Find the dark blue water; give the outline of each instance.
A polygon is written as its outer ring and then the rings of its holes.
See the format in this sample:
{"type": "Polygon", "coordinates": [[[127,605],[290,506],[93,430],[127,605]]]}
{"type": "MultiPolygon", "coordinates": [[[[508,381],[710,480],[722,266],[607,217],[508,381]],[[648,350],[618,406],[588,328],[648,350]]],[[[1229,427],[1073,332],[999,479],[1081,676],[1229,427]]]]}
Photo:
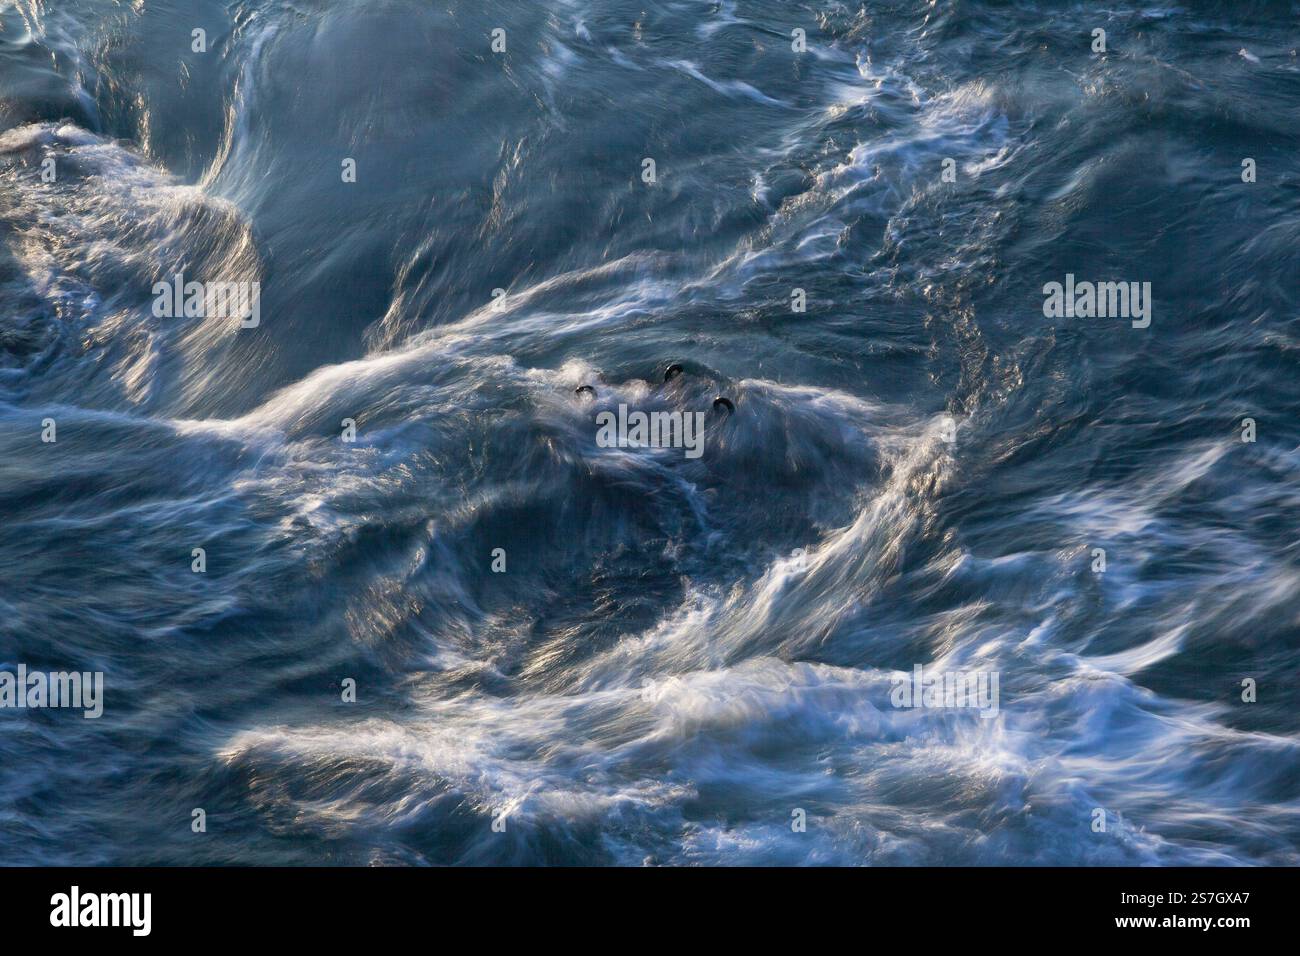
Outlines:
{"type": "Polygon", "coordinates": [[[1119,9],[1041,2],[480,2],[409,0],[0,0],[0,668],[104,673],[103,717],[68,709],[0,709],[0,863],[1294,864],[1300,861],[1300,10],[1295,3],[1162,3],[1119,9]],[[199,282],[258,282],[261,322],[156,313],[154,285],[179,273],[199,282]],[[619,407],[703,415],[702,452],[601,444],[595,417],[619,407]],[[998,676],[998,711],[895,706],[891,691],[917,666],[998,676]],[[1045,285],[1074,281],[1150,283],[1149,318],[1044,314],[1045,285]]]}

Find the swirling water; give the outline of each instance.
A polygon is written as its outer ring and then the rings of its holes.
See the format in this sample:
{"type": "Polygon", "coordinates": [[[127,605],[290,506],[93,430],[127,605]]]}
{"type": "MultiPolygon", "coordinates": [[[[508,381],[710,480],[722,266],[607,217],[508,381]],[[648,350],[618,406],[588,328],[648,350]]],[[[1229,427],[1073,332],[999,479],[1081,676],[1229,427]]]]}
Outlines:
{"type": "Polygon", "coordinates": [[[1116,10],[1086,3],[504,0],[0,0],[0,666],[103,672],[105,713],[0,709],[0,863],[1236,864],[1300,862],[1300,319],[1300,66],[1295,3],[1163,3],[1116,10]],[[153,286],[174,274],[260,283],[261,324],[155,315],[153,286]],[[704,452],[602,446],[594,413],[619,406],[705,411],[704,452]],[[999,713],[894,707],[892,688],[917,665],[999,674],[999,713]],[[1152,321],[1045,316],[1043,285],[1066,278],[1152,283],[1152,321]]]}

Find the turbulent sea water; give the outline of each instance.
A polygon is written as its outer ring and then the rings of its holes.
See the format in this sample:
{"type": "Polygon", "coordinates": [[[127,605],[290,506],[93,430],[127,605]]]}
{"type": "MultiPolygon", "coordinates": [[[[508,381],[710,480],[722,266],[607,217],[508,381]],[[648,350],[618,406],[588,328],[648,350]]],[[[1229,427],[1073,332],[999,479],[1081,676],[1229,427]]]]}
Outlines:
{"type": "Polygon", "coordinates": [[[1296,864],[1300,859],[1300,7],[1293,3],[802,2],[670,0],[0,0],[0,670],[102,671],[105,711],[0,709],[0,864],[1296,864]],[[155,315],[153,285],[175,275],[260,283],[261,324],[155,315]],[[594,419],[618,407],[706,413],[703,452],[601,445],[594,419]],[[1044,315],[1044,284],[1077,280],[1151,282],[1151,322],[1044,315]],[[916,666],[999,675],[999,712],[894,706],[891,689],[916,666]]]}

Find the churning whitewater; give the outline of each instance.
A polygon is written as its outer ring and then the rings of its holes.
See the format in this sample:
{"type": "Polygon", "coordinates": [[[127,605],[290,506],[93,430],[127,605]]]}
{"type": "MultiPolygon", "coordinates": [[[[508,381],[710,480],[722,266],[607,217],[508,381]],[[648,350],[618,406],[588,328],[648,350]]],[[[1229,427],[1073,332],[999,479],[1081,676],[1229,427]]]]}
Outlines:
{"type": "Polygon", "coordinates": [[[500,0],[0,0],[0,673],[0,864],[1300,864],[1300,67],[1293,3],[1165,3],[1122,12],[1087,3],[500,0]],[[34,697],[32,675],[94,675],[94,702],[34,697]]]}

